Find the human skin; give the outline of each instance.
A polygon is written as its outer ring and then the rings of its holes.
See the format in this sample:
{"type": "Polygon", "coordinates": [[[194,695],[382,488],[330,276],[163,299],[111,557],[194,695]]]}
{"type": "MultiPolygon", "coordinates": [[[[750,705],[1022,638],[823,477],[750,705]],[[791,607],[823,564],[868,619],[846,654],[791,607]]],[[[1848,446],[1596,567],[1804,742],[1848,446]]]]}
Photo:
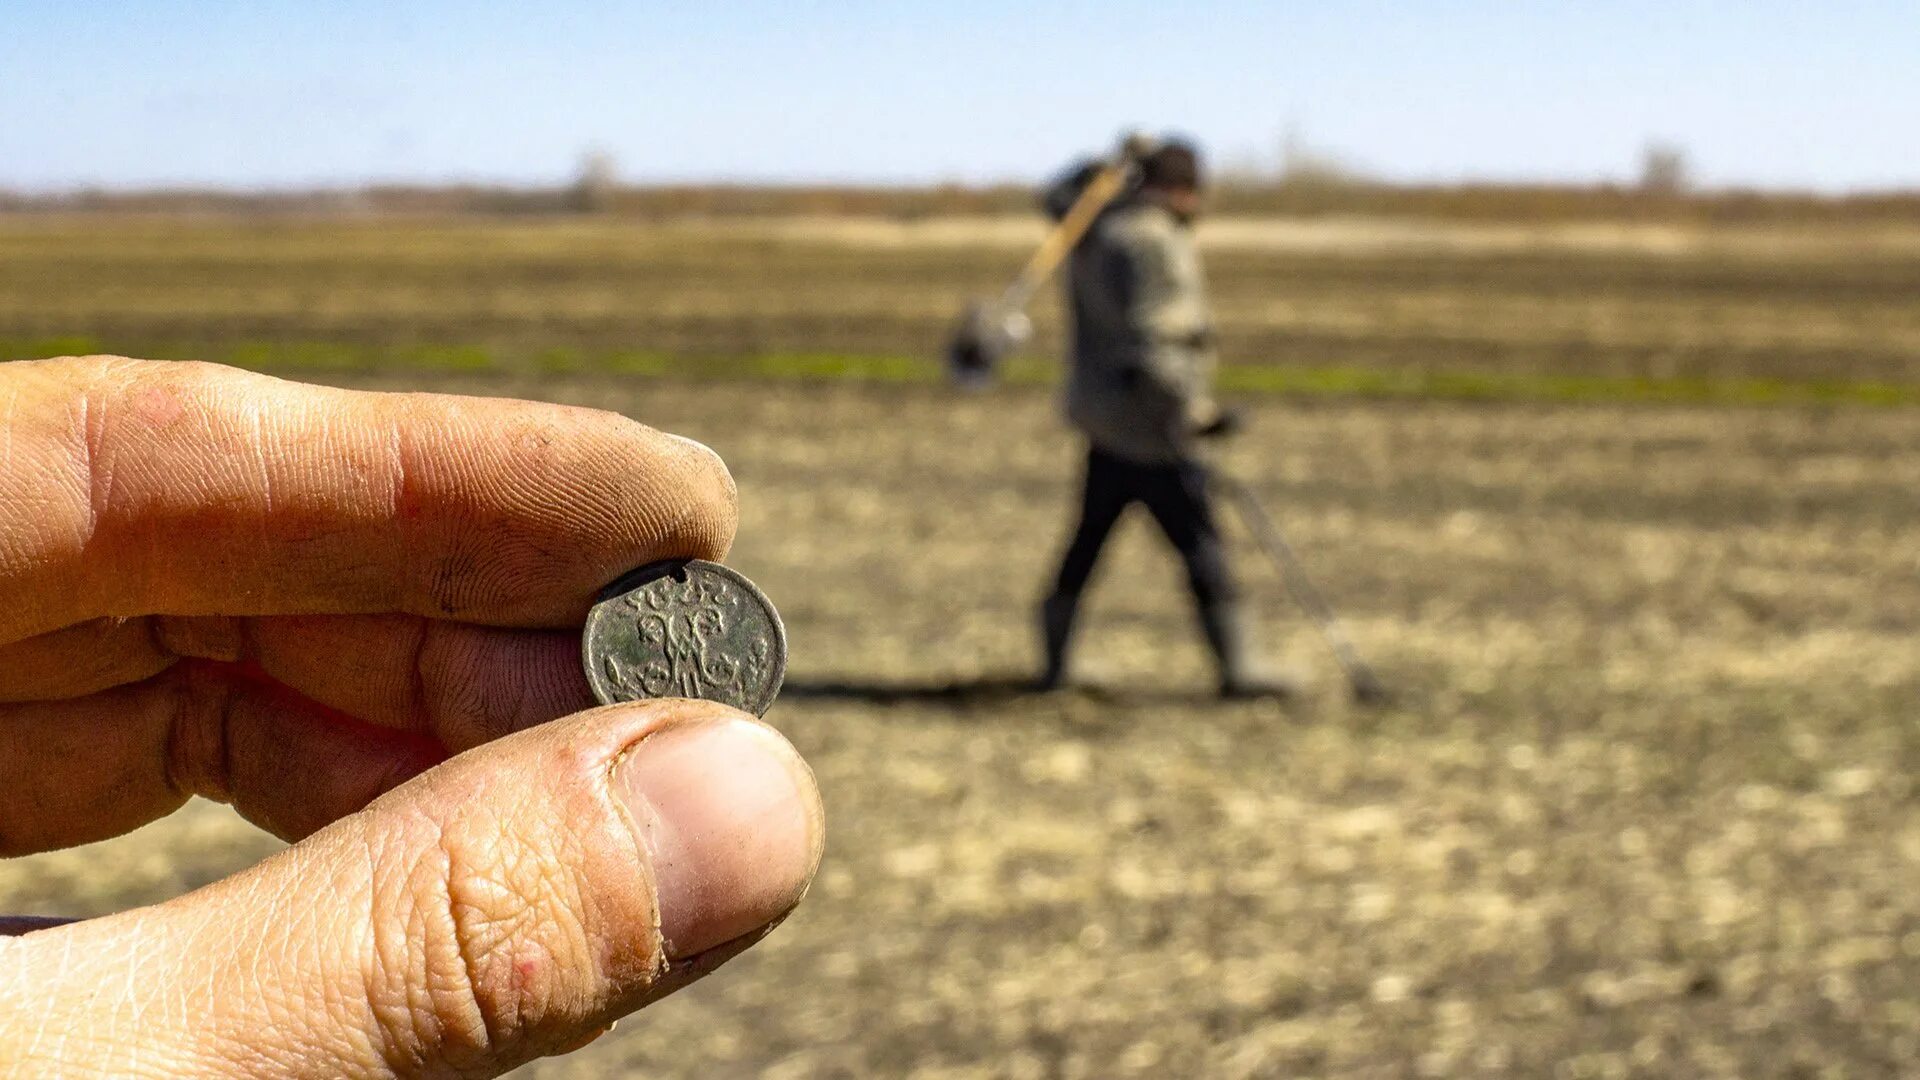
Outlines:
{"type": "Polygon", "coordinates": [[[1199,219],[1205,208],[1205,197],[1200,189],[1189,187],[1158,187],[1149,189],[1153,197],[1159,198],[1180,221],[1191,224],[1199,219]]]}
{"type": "Polygon", "coordinates": [[[723,558],[736,527],[735,487],[708,449],[608,413],[525,402],[319,389],[215,366],[90,357],[0,365],[0,856],[15,856],[108,838],[170,813],[194,795],[221,800],[294,846],[253,868],[166,903],[81,922],[1,918],[0,1072],[10,1075],[495,1076],[533,1057],[570,1050],[746,948],[798,903],[821,858],[824,819],[811,773],[783,738],[751,718],[707,702],[673,701],[595,708],[578,663],[578,628],[597,590],[630,568],[667,557],[723,558]]]}

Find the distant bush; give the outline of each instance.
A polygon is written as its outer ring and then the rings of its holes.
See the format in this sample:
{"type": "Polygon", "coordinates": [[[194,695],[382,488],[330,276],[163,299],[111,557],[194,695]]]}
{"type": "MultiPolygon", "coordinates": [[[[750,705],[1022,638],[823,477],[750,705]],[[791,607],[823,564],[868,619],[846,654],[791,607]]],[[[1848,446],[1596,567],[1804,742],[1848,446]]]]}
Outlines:
{"type": "Polygon", "coordinates": [[[569,202],[576,211],[590,213],[610,210],[618,195],[619,187],[617,167],[612,155],[605,150],[595,149],[587,152],[583,157],[569,193],[569,202]]]}
{"type": "Polygon", "coordinates": [[[1644,149],[1639,187],[1642,192],[1655,196],[1670,197],[1684,193],[1690,186],[1689,171],[1685,152],[1675,145],[1655,141],[1644,149]]]}

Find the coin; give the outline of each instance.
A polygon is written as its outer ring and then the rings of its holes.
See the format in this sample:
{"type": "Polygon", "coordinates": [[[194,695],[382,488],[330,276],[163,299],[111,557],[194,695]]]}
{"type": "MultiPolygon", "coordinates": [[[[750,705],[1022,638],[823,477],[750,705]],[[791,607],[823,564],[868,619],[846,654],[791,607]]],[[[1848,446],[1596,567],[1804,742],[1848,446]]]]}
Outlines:
{"type": "Polygon", "coordinates": [[[765,713],[779,691],[785,672],[786,642],[783,624],[771,602],[750,580],[726,566],[701,560],[676,560],[651,564],[629,573],[608,587],[590,610],[583,631],[582,653],[585,672],[596,698],[604,704],[667,697],[699,698],[719,702],[759,716],[765,713]]]}

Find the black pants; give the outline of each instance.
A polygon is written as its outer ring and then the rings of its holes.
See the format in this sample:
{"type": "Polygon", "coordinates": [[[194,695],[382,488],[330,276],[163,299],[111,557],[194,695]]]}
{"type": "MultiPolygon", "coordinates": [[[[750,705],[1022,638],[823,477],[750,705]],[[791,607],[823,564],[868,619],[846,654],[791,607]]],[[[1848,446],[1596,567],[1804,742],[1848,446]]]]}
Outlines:
{"type": "Polygon", "coordinates": [[[1136,501],[1144,504],[1183,559],[1193,595],[1203,610],[1232,600],[1235,594],[1221,537],[1208,494],[1208,470],[1203,463],[1191,459],[1169,464],[1142,464],[1124,460],[1093,447],[1089,452],[1079,525],[1062,562],[1055,588],[1056,596],[1078,596],[1086,586],[1105,541],[1124,510],[1136,501]]]}

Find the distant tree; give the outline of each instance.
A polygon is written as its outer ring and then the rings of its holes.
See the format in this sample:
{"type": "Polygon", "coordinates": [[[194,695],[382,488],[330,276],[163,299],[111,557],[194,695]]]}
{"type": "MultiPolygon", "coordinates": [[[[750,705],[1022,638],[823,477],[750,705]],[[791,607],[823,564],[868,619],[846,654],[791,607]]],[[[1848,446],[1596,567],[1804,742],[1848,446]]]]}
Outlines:
{"type": "Polygon", "coordinates": [[[575,179],[569,190],[570,202],[575,210],[586,213],[603,212],[611,207],[619,186],[616,161],[605,149],[593,148],[582,154],[575,179]]]}
{"type": "Polygon", "coordinates": [[[1649,194],[1670,196],[1684,193],[1690,186],[1689,168],[1685,151],[1674,144],[1656,141],[1648,144],[1643,153],[1639,186],[1642,191],[1649,194]]]}

